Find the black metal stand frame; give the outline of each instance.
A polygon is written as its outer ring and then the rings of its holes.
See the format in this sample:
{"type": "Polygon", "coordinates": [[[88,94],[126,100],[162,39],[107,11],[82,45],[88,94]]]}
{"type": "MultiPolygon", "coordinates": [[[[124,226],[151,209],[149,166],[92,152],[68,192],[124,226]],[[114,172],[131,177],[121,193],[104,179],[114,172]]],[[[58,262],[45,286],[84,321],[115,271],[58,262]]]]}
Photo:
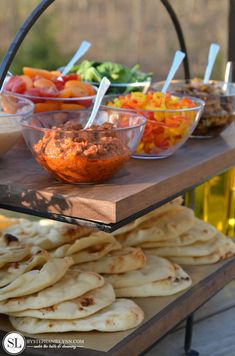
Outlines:
{"type": "Polygon", "coordinates": [[[199,352],[192,349],[191,348],[192,343],[193,327],[193,318],[194,314],[191,314],[186,320],[185,332],[184,349],[185,355],[190,356],[198,356],[199,354],[199,352]]]}
{"type": "MultiPolygon", "coordinates": [[[[8,69],[15,55],[23,40],[27,33],[38,18],[46,9],[46,8],[56,0],[42,0],[32,13],[26,20],[22,27],[20,28],[8,50],[8,51],[2,62],[0,66],[0,88],[4,79],[8,69]]],[[[164,6],[168,13],[171,19],[175,29],[181,49],[186,55],[183,63],[184,67],[184,74],[185,80],[189,80],[190,76],[189,59],[185,42],[181,26],[176,14],[168,0],[161,0],[162,5],[164,6]]],[[[193,327],[193,312],[186,320],[185,332],[184,347],[184,351],[187,356],[198,356],[200,353],[196,351],[191,348],[192,343],[193,327]]],[[[190,193],[191,195],[190,200],[193,206],[194,198],[194,193],[192,190],[190,193]]],[[[230,0],[231,5],[234,5],[234,0],[230,0]]],[[[55,218],[58,219],[58,216],[55,218]]],[[[73,223],[73,221],[69,221],[73,223]]]]}

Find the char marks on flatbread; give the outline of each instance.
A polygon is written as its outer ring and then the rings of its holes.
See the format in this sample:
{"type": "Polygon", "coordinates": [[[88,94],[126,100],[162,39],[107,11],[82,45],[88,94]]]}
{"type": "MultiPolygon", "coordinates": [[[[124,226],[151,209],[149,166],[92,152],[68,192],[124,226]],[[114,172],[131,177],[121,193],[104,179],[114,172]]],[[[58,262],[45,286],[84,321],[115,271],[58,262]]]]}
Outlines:
{"type": "Polygon", "coordinates": [[[136,271],[130,271],[122,274],[110,275],[104,275],[105,279],[106,280],[113,285],[114,288],[130,287],[135,286],[140,286],[146,283],[152,282],[158,280],[166,279],[170,277],[175,278],[175,269],[173,264],[167,260],[163,258],[156,256],[147,255],[147,260],[146,264],[143,268],[136,271]]]}
{"type": "Polygon", "coordinates": [[[42,266],[42,268],[37,270],[33,270],[26,272],[21,275],[8,285],[4,287],[0,288],[0,301],[15,297],[23,296],[31,294],[41,290],[55,283],[64,276],[69,267],[72,265],[73,261],[69,256],[64,258],[52,258],[42,266]]]}
{"type": "Polygon", "coordinates": [[[51,220],[43,219],[36,221],[30,221],[25,219],[21,219],[19,223],[6,228],[3,232],[14,235],[23,243],[39,246],[47,250],[54,249],[66,243],[70,243],[80,237],[88,235],[94,231],[94,230],[88,227],[73,225],[51,220]]]}
{"type": "Polygon", "coordinates": [[[175,270],[175,277],[170,277],[167,279],[159,280],[147,283],[137,286],[131,286],[123,288],[115,288],[115,292],[117,297],[144,297],[163,296],[167,296],[175,294],[184,290],[191,286],[192,282],[188,274],[178,265],[174,264],[175,270]]]}
{"type": "Polygon", "coordinates": [[[146,257],[143,251],[139,248],[128,247],[121,250],[111,252],[107,255],[103,257],[96,261],[89,262],[82,264],[80,264],[76,267],[84,271],[91,271],[104,274],[114,274],[137,270],[144,267],[146,263],[146,257]]]}
{"type": "Polygon", "coordinates": [[[117,242],[115,238],[109,234],[99,231],[100,232],[95,232],[87,236],[79,238],[72,244],[66,244],[56,249],[52,253],[54,257],[59,257],[70,256],[73,258],[74,264],[77,264],[97,260],[106,255],[111,251],[117,250],[121,249],[121,245],[117,242]]]}
{"type": "Polygon", "coordinates": [[[32,270],[36,268],[36,267],[40,267],[44,265],[51,257],[49,253],[35,246],[31,248],[31,253],[32,253],[31,257],[25,260],[19,262],[15,262],[9,263],[0,269],[0,287],[1,287],[5,286],[13,281],[17,278],[24,273],[32,270]]]}
{"type": "Polygon", "coordinates": [[[60,320],[46,320],[29,317],[9,317],[12,324],[17,330],[31,334],[58,332],[79,331],[87,331],[96,330],[106,332],[113,332],[127,330],[137,326],[144,320],[144,313],[133,301],[125,299],[119,299],[106,308],[84,319],[60,320]]]}
{"type": "Polygon", "coordinates": [[[35,317],[41,319],[51,319],[55,320],[59,319],[63,320],[68,319],[77,319],[84,318],[99,311],[100,310],[112,304],[115,300],[115,294],[113,288],[110,284],[106,283],[101,287],[88,292],[82,296],[66,301],[53,305],[49,307],[38,309],[29,309],[13,313],[9,313],[9,315],[20,317],[35,317]]]}
{"type": "Polygon", "coordinates": [[[51,286],[44,289],[36,293],[29,295],[16,298],[13,298],[6,300],[0,302],[0,313],[16,312],[28,309],[37,309],[49,307],[56,304],[72,299],[76,298],[84,294],[93,289],[103,286],[104,282],[104,278],[96,273],[90,272],[83,272],[73,271],[69,269],[64,276],[57,282],[51,286]]]}

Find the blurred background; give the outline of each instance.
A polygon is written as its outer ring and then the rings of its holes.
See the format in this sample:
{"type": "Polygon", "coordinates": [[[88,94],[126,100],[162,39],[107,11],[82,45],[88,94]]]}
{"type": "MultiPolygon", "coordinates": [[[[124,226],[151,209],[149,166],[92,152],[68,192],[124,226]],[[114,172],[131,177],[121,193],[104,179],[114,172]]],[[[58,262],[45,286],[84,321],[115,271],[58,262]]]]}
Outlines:
{"type": "MultiPolygon", "coordinates": [[[[53,69],[65,64],[66,62],[76,50],[82,40],[87,39],[93,44],[87,55],[87,59],[116,61],[130,66],[139,63],[144,71],[154,71],[156,81],[164,78],[170,65],[175,50],[179,48],[177,37],[169,16],[160,1],[152,0],[56,0],[32,28],[23,43],[15,59],[11,69],[15,74],[21,72],[22,66],[32,66],[53,69]]],[[[186,41],[191,68],[192,76],[198,76],[203,75],[207,61],[208,49],[211,42],[217,42],[221,48],[215,67],[213,75],[213,79],[222,79],[227,56],[227,44],[229,0],[170,0],[180,21],[186,41]]],[[[0,20],[1,37],[0,56],[2,58],[17,30],[27,16],[39,2],[39,0],[0,0],[1,9],[0,20]]],[[[182,77],[183,73],[179,71],[177,77],[182,77]]]]}

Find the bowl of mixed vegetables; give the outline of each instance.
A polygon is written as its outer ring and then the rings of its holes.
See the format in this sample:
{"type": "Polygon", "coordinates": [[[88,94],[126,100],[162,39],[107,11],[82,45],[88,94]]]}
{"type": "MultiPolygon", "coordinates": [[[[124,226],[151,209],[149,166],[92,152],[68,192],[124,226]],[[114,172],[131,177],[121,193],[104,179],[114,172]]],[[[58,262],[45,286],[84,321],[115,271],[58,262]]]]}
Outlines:
{"type": "Polygon", "coordinates": [[[81,79],[92,84],[98,87],[101,81],[104,76],[108,78],[112,82],[108,90],[107,94],[122,94],[131,92],[136,91],[144,92],[146,93],[150,86],[153,73],[145,73],[139,70],[140,66],[138,64],[130,68],[124,65],[108,61],[101,62],[85,60],[79,64],[73,67],[70,72],[75,73],[79,75],[81,79]]]}
{"type": "Polygon", "coordinates": [[[103,106],[114,107],[120,110],[126,110],[133,111],[143,116],[147,119],[144,133],[133,157],[145,159],[155,159],[167,157],[171,155],[186,142],[198,123],[203,110],[204,104],[202,100],[196,98],[166,94],[159,92],[150,91],[146,94],[139,92],[130,93],[126,95],[114,96],[104,99],[103,106]]]}
{"type": "Polygon", "coordinates": [[[97,89],[89,83],[83,82],[78,74],[69,74],[62,77],[60,71],[50,71],[38,68],[24,67],[22,75],[15,75],[8,77],[4,84],[3,91],[8,93],[12,93],[30,100],[35,104],[35,112],[40,112],[60,110],[79,110],[88,108],[93,104],[97,89]]]}

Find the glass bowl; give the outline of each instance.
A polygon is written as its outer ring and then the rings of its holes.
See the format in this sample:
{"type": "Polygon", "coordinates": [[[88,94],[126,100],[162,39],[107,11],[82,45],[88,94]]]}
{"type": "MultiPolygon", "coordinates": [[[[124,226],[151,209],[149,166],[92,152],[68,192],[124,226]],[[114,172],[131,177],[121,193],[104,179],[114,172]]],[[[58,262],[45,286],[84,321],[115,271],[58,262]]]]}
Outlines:
{"type": "MultiPolygon", "coordinates": [[[[151,83],[151,78],[150,78],[147,80],[142,82],[124,83],[111,83],[109,89],[108,87],[107,94],[105,95],[120,94],[126,94],[132,92],[141,92],[146,93],[150,87],[151,83]]],[[[93,86],[94,86],[98,88],[100,84],[99,82],[88,82],[93,86]]]]}
{"type": "Polygon", "coordinates": [[[135,150],[140,140],[144,130],[146,119],[139,115],[128,112],[121,112],[114,109],[105,109],[98,112],[95,125],[90,129],[82,130],[91,114],[91,110],[45,112],[32,115],[32,117],[21,120],[21,124],[23,135],[28,146],[39,164],[56,178],[64,182],[73,183],[98,183],[110,179],[129,159],[131,155],[135,150]]]}
{"type": "Polygon", "coordinates": [[[0,96],[0,159],[8,151],[14,146],[21,136],[21,129],[19,123],[20,120],[24,118],[30,118],[33,113],[34,108],[34,104],[30,101],[26,99],[19,97],[13,94],[1,93],[0,96]]]}
{"type": "MultiPolygon", "coordinates": [[[[111,107],[121,111],[123,110],[136,113],[137,114],[143,116],[147,119],[145,129],[142,138],[133,155],[134,158],[149,159],[159,159],[168,157],[177,151],[187,140],[197,125],[205,103],[199,99],[191,97],[186,97],[185,99],[190,101],[194,107],[190,107],[177,109],[160,109],[151,110],[119,108],[115,107],[112,102],[118,97],[114,96],[109,96],[103,100],[102,108],[111,107]]],[[[181,98],[181,96],[173,96],[176,98],[181,98]]],[[[134,93],[139,97],[140,93],[134,93]]],[[[124,97],[123,95],[118,98],[124,97]]],[[[161,93],[155,93],[161,95],[161,93]]]]}
{"type": "MultiPolygon", "coordinates": [[[[28,77],[24,75],[19,76],[10,76],[5,82],[3,89],[4,92],[9,93],[13,93],[21,98],[25,98],[32,101],[35,105],[34,111],[37,113],[42,112],[62,110],[76,110],[85,109],[91,107],[94,101],[96,95],[97,89],[94,85],[92,90],[95,94],[89,94],[89,90],[87,90],[87,83],[83,82],[80,82],[80,86],[76,87],[75,89],[71,87],[65,89],[59,86],[68,84],[55,78],[56,84],[52,83],[53,86],[57,85],[56,90],[56,97],[53,92],[53,89],[51,94],[50,91],[51,87],[46,88],[47,92],[43,92],[45,88],[36,88],[31,86],[35,83],[34,78],[27,78],[31,81],[29,89],[26,87],[24,91],[20,86],[20,83],[12,86],[11,91],[7,90],[8,81],[15,79],[16,81],[26,77],[28,77]],[[71,94],[71,90],[73,91],[73,95],[71,94]]],[[[41,80],[45,80],[47,78],[38,78],[41,80]]]]}
{"type": "MultiPolygon", "coordinates": [[[[179,94],[190,95],[201,99],[205,102],[205,106],[199,122],[192,134],[192,137],[197,138],[212,138],[217,136],[227,128],[230,124],[234,122],[235,114],[235,83],[226,83],[219,81],[211,81],[207,84],[204,84],[202,80],[196,78],[188,82],[184,80],[176,80],[171,82],[168,91],[174,93],[179,94]]],[[[152,86],[156,89],[160,89],[164,83],[157,83],[152,86]]]]}

